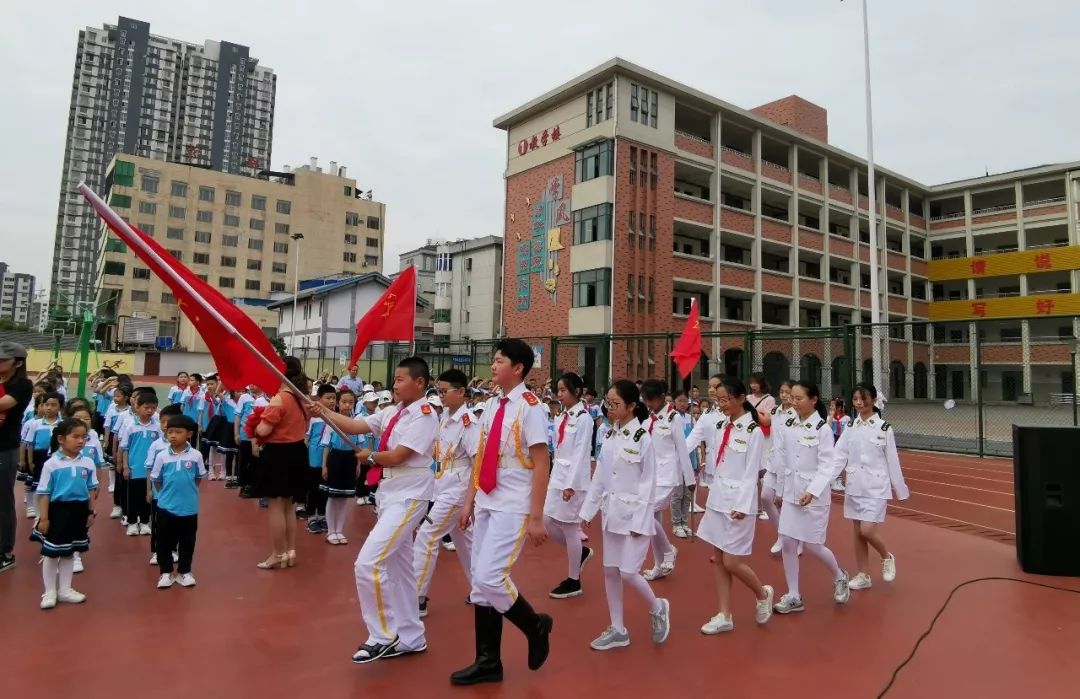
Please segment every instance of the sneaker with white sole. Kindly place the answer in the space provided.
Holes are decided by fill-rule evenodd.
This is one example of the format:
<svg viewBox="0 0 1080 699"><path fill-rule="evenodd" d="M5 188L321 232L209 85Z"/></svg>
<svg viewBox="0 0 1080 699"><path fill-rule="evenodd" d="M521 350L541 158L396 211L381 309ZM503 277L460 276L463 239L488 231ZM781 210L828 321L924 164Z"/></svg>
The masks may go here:
<svg viewBox="0 0 1080 699"><path fill-rule="evenodd" d="M894 554L889 553L887 557L882 560L882 567L883 581L892 583L896 577L896 563Z"/></svg>
<svg viewBox="0 0 1080 699"><path fill-rule="evenodd" d="M83 603L86 599L86 595L73 589L59 591L57 594L57 598L58 602L77 604Z"/></svg>
<svg viewBox="0 0 1080 699"><path fill-rule="evenodd" d="M702 514L706 512L706 508L699 505L695 502L692 506L692 512L695 514Z"/></svg>
<svg viewBox="0 0 1080 699"><path fill-rule="evenodd" d="M715 635L734 630L734 624L731 616L721 613L713 617L705 624L701 628L701 633L708 635Z"/></svg>
<svg viewBox="0 0 1080 699"><path fill-rule="evenodd" d="M674 536L681 538L688 538L689 534L687 528L681 526L677 526L672 529Z"/></svg>
<svg viewBox="0 0 1080 699"><path fill-rule="evenodd" d="M452 552L456 552L456 546L452 540L448 542L443 542L442 547L445 551Z"/></svg>
<svg viewBox="0 0 1080 699"><path fill-rule="evenodd" d="M845 486L843 482L838 478L833 481L831 485L831 491L841 493L845 492Z"/></svg>
<svg viewBox="0 0 1080 699"><path fill-rule="evenodd" d="M679 551L673 547L670 551L664 554L663 559L659 567L665 576L673 572L675 566L675 562Z"/></svg>
<svg viewBox="0 0 1080 699"><path fill-rule="evenodd" d="M115 490L115 485L110 485L107 490L109 493L113 493Z"/></svg>
<svg viewBox="0 0 1080 699"><path fill-rule="evenodd" d="M119 522L122 528L123 527L127 527L129 523L126 516L122 515L120 518Z"/></svg>
<svg viewBox="0 0 1080 699"><path fill-rule="evenodd" d="M781 540L777 539L770 549L770 553L773 555L777 555L781 553L783 548Z"/></svg>
<svg viewBox="0 0 1080 699"><path fill-rule="evenodd" d="M834 581L834 600L839 604L846 604L850 598L849 577L845 571L841 571L841 576Z"/></svg>
<svg viewBox="0 0 1080 699"><path fill-rule="evenodd" d="M32 506L27 506L26 511L26 517L30 519L38 517L38 511L36 507Z"/></svg>
<svg viewBox="0 0 1080 699"><path fill-rule="evenodd" d="M656 612L650 612L650 621L653 634L652 639L654 644L663 644L667 639L670 632L670 603L668 599L664 598L657 598L661 608Z"/></svg>
<svg viewBox="0 0 1080 699"><path fill-rule="evenodd" d="M57 593L55 592L47 592L42 595L40 606L41 609L50 609L55 607L57 603Z"/></svg>
<svg viewBox="0 0 1080 699"><path fill-rule="evenodd" d="M643 578L647 581L653 581L665 577L667 574L659 565L648 570L642 572Z"/></svg>
<svg viewBox="0 0 1080 699"><path fill-rule="evenodd" d="M118 506L114 506L111 511L109 517L111 519L119 519L122 515L122 509Z"/></svg>
<svg viewBox="0 0 1080 699"><path fill-rule="evenodd" d="M158 580L157 585L157 589L166 589L170 587L174 584L175 580L174 575L165 573L161 575Z"/></svg>
<svg viewBox="0 0 1080 699"><path fill-rule="evenodd" d="M758 519L761 520L766 520L770 519L768 514L765 510L761 510L758 514Z"/></svg>
<svg viewBox="0 0 1080 699"><path fill-rule="evenodd" d="M579 580L580 578L580 572L584 570L585 566L594 556L595 552L593 548L587 546L583 546L580 560L579 571Z"/></svg>
<svg viewBox="0 0 1080 699"><path fill-rule="evenodd" d="M773 612L774 594L774 588L769 585L762 585L766 595L765 599L756 601L755 619L758 624L764 624L768 622Z"/></svg>
<svg viewBox="0 0 1080 699"><path fill-rule="evenodd" d="M76 551L73 556L73 573L82 573L85 569L80 554Z"/></svg>
<svg viewBox="0 0 1080 699"><path fill-rule="evenodd" d="M801 612L805 610L804 604L800 596L788 594L783 594L779 602L775 604L773 608L776 613L783 614L787 614L797 612Z"/></svg>
<svg viewBox="0 0 1080 699"><path fill-rule="evenodd" d="M139 536L139 525L136 523L132 523L127 526L126 531L126 536Z"/></svg>
<svg viewBox="0 0 1080 699"><path fill-rule="evenodd" d="M150 535L152 532L150 525L142 522L139 526L139 535Z"/></svg>
<svg viewBox="0 0 1080 699"><path fill-rule="evenodd" d="M153 553L149 560L149 565L153 566L157 566L158 565L158 561L157 554Z"/></svg>
<svg viewBox="0 0 1080 699"><path fill-rule="evenodd" d="M178 576L177 582L180 586L185 587L194 587L196 584L196 580L191 573L185 573Z"/></svg>
<svg viewBox="0 0 1080 699"><path fill-rule="evenodd" d="M619 632L613 627L608 627L595 639L590 643L590 647L594 650L601 651L628 646L630 643L628 632Z"/></svg>
<svg viewBox="0 0 1080 699"><path fill-rule="evenodd" d="M872 581L868 574L860 572L849 580L848 584L849 590L861 590L870 589L872 586Z"/></svg>

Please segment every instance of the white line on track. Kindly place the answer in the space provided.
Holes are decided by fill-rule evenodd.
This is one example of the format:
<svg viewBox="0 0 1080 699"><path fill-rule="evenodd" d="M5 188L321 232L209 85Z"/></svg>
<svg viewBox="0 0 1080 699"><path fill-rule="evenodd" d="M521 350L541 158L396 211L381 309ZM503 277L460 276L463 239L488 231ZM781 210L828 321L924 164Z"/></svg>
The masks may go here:
<svg viewBox="0 0 1080 699"><path fill-rule="evenodd" d="M919 492L911 491L911 495L917 495L964 504L1011 513L1016 512L1010 508L1005 508L979 503L942 496Z"/></svg>
<svg viewBox="0 0 1080 699"><path fill-rule="evenodd" d="M915 478L908 478L907 481L935 484L949 487L967 489L975 491L1007 496L1013 497L1014 493L1012 492L1001 491L954 484Z"/></svg>
<svg viewBox="0 0 1080 699"><path fill-rule="evenodd" d="M928 473L936 475L946 475L960 478L987 481L995 483L999 483L1013 485L1014 481L1011 479L1007 480L983 477L964 474L952 473L925 468L903 467L904 473Z"/></svg>
<svg viewBox="0 0 1080 699"><path fill-rule="evenodd" d="M1015 536L1015 532L1000 529L982 524L978 524L967 521L928 512L898 506L890 503L888 507L896 510L933 517L963 524L978 528L984 529Z"/></svg>

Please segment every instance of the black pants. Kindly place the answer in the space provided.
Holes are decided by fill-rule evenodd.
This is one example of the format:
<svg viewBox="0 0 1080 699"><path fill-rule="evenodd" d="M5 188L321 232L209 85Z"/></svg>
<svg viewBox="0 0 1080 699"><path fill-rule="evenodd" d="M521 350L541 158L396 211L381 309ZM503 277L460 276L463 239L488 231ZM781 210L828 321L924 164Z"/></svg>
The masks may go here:
<svg viewBox="0 0 1080 699"><path fill-rule="evenodd" d="M234 451L230 450L228 451L220 452L224 455L225 465L225 470L227 478L234 478L236 474L234 469L234 465L237 453Z"/></svg>
<svg viewBox="0 0 1080 699"><path fill-rule="evenodd" d="M153 554L157 551L158 529L159 525L158 523L159 511L156 497L152 499L150 506L150 525L151 529L150 540L150 549Z"/></svg>
<svg viewBox="0 0 1080 699"><path fill-rule="evenodd" d="M147 478L127 479L127 520L129 525L135 524L137 520L145 524L150 525L150 505L147 501Z"/></svg>
<svg viewBox="0 0 1080 699"><path fill-rule="evenodd" d="M115 468L115 482L113 496L114 507L120 507L123 515L127 517L127 479L125 479L120 468Z"/></svg>
<svg viewBox="0 0 1080 699"><path fill-rule="evenodd" d="M254 458L252 454L252 442L242 440L239 444L238 477L238 484L241 488L253 486L253 474Z"/></svg>
<svg viewBox="0 0 1080 699"><path fill-rule="evenodd" d="M308 467L307 472L307 497L305 507L309 517L318 516L325 516L327 498L327 494L321 488L324 481L322 477L321 468Z"/></svg>
<svg viewBox="0 0 1080 699"><path fill-rule="evenodd" d="M173 572L172 552L178 549L177 573L182 574L191 572L198 522L198 515L181 516L175 515L163 509L157 509L157 556L160 574L169 574Z"/></svg>

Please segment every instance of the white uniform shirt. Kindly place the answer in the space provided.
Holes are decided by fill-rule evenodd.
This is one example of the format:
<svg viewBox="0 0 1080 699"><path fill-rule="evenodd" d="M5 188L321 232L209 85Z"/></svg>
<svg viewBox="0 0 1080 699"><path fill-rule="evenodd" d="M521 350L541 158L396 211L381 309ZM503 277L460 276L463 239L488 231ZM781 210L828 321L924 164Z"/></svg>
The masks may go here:
<svg viewBox="0 0 1080 699"><path fill-rule="evenodd" d="M690 435L686 437L686 446L688 454L701 444L705 443L705 461L703 470L704 476L702 480L706 485L711 481L715 472L715 462L721 438L723 426L727 418L718 410L713 409L702 415L692 429Z"/></svg>
<svg viewBox="0 0 1080 699"><path fill-rule="evenodd" d="M467 406L463 404L452 414L447 414L440 423L438 435L434 447L434 459L437 465L435 476L435 499L452 499L456 501L463 501L467 490L480 437L480 425Z"/></svg>
<svg viewBox="0 0 1080 699"><path fill-rule="evenodd" d="M569 489L582 492L587 490L591 481L590 465L593 430L593 420L584 402L579 402L556 419L554 431L555 447L553 465L548 486L549 490L564 490ZM559 439L560 426L566 419L561 443Z"/></svg>
<svg viewBox="0 0 1080 699"><path fill-rule="evenodd" d="M763 442L762 431L748 412L730 424L732 428L711 485L707 502L707 508L722 513L740 512L749 516L756 516L758 511L757 495L758 475L762 460Z"/></svg>
<svg viewBox="0 0 1080 699"><path fill-rule="evenodd" d="M840 469L834 457L834 439L828 422L814 411L805 421L797 417L789 418L785 423L785 428L774 436L774 449L773 453L774 467L777 471L777 493L782 495L783 501L795 505L805 491L815 496L809 507L829 507L830 501L828 491L829 485L839 473Z"/></svg>
<svg viewBox="0 0 1080 699"><path fill-rule="evenodd" d="M671 404L666 404L655 416L651 415L643 424L649 430L657 463L657 488L666 488L694 484L695 478L689 455L684 426L684 419Z"/></svg>
<svg viewBox="0 0 1080 699"><path fill-rule="evenodd" d="M898 500L906 500L910 495L902 474L897 451L894 432L890 424L875 414L865 420L858 416L853 419L836 444L835 455L838 469L847 469L846 493L853 496L869 497L888 500L895 493Z"/></svg>
<svg viewBox="0 0 1080 699"><path fill-rule="evenodd" d="M508 401L505 407L501 435L491 435L491 428L503 396L497 394L486 402L481 420L482 438L473 478L477 484L487 442L491 439L499 439L499 459L496 477L496 486L490 493L486 493L477 485L475 504L477 508L517 514L530 514L533 474L529 453L532 446L547 445L548 409L535 395L528 391L523 382L506 394Z"/></svg>
<svg viewBox="0 0 1080 699"><path fill-rule="evenodd" d="M382 467L383 478L379 484L379 495L397 500L431 500L434 493L434 475L431 470L434 440L438 430L438 418L435 411L426 399L420 399L403 408L401 404L389 406L364 419L376 438L376 451L383 451L377 448L383 432L398 413L403 411L392 430L385 451L392 450L398 446L405 446L413 452L403 463L395 467Z"/></svg>
<svg viewBox="0 0 1080 699"><path fill-rule="evenodd" d="M585 521L591 520L598 511L603 511L603 530L616 534L628 535L632 533L650 535L654 533L654 508L657 464L651 439L646 428L638 420L634 419L622 427L614 426L602 446L593 480L587 492L580 516Z"/></svg>
<svg viewBox="0 0 1080 699"><path fill-rule="evenodd" d="M786 427L786 423L789 419L797 417L793 408L783 408L779 404L770 412L771 418L770 435L764 439L763 454L763 462L765 470L775 477L777 470L773 464L772 455L780 433Z"/></svg>

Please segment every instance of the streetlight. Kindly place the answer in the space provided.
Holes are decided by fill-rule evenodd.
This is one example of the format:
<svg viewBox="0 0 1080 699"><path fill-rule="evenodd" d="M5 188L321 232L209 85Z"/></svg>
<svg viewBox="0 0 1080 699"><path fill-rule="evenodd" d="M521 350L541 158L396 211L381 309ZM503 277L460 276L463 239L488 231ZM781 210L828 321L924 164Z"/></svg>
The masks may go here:
<svg viewBox="0 0 1080 699"><path fill-rule="evenodd" d="M294 243L295 256L294 271L294 288L293 311L291 326L292 336L292 352L295 354L297 350L296 342L297 326L297 321L298 317L297 312L299 285L299 272L300 266L299 262L300 256L300 241L304 239L304 234L297 232L290 235Z"/></svg>

